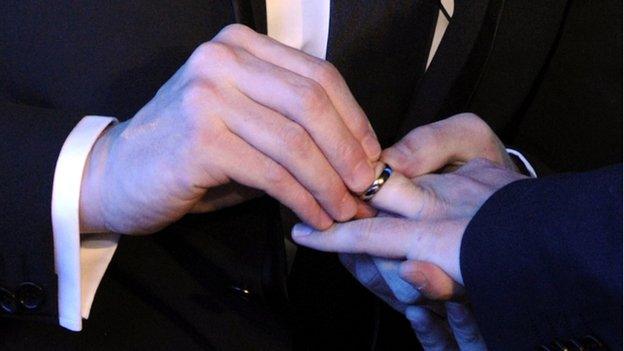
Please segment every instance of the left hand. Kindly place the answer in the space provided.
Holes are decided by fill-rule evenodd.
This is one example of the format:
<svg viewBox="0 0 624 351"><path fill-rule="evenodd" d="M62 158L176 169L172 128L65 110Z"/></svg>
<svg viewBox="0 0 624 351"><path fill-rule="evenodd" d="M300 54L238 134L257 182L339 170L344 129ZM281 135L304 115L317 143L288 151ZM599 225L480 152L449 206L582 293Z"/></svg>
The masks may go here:
<svg viewBox="0 0 624 351"><path fill-rule="evenodd" d="M447 300L463 294L463 287L458 284L436 265L422 261L407 261L401 265L399 278L399 261L374 258L365 254L341 254L340 258L344 265L361 283L396 310L405 313L423 347L427 350L444 350L458 347L462 350L485 350L486 348L477 326L466 305L453 303L446 308L448 321L427 307L409 305L415 303L422 303L425 297L431 300ZM431 124L416 128L395 145L383 152L382 159L397 171L406 174L411 178L441 170L449 170L460 166L474 158L481 157L511 170L516 169L502 143L486 123L474 114L465 113ZM394 186L410 188L405 178L395 179L401 175L397 173L393 180L388 183L382 193L388 194L388 189ZM384 198L379 199L379 194L373 202L380 207L392 210L393 206L384 206ZM390 200L392 196L388 195L386 199Z"/></svg>
<svg viewBox="0 0 624 351"><path fill-rule="evenodd" d="M382 155L382 160L391 166L397 172L411 178L439 171L449 172L460 167L471 160L477 158L483 158L501 167L511 170L517 170L505 147L487 123L474 114L470 113L462 113L437 122L422 126L414 129L393 146L385 150ZM400 281L393 278L387 283L391 285L392 292L401 300L415 300L421 293L434 300L446 300L451 296L456 295L461 288L447 275L436 266L425 262L411 261L412 268L418 267L417 274L409 277L415 285L420 286L419 292L405 287ZM383 209L383 199L379 200L378 195L377 205ZM382 275L393 275L389 272L382 272Z"/></svg>
<svg viewBox="0 0 624 351"><path fill-rule="evenodd" d="M362 253L380 257L426 261L438 266L456 282L463 285L459 259L462 238L466 227L483 203L497 190L514 181L525 178L520 174L498 166L487 160L475 159L452 173L426 175L410 180L395 172L373 200L373 206L400 216L389 216L364 219L333 225L330 229L321 232L303 224L299 224L293 228L293 238L298 244L323 251L347 253Z"/></svg>
<svg viewBox="0 0 624 351"><path fill-rule="evenodd" d="M450 170L455 169L476 158L484 158L502 167L512 170L518 170L509 156L504 145L487 123L473 113L461 113L437 122L425 125L414 129L394 145L383 151L381 159L388 164L396 171L410 178L443 170Z"/></svg>
<svg viewBox="0 0 624 351"><path fill-rule="evenodd" d="M297 243L320 250L347 253L340 256L344 264L356 278L383 300L406 315L425 350L485 350L486 346L475 322L466 304L445 303L446 319L428 307L409 305L419 301L418 295L401 293L392 282L384 277L371 256L409 260L400 264L399 273L403 280L414 285L426 298L448 300L463 294L459 255L462 237L467 225L484 202L497 190L507 184L524 177L517 173L495 165L488 160L476 159L452 173L422 176L410 180L395 172L373 200L373 205L386 211L376 217L335 225L327 231L319 232L303 224L296 225L293 231L293 238Z"/></svg>

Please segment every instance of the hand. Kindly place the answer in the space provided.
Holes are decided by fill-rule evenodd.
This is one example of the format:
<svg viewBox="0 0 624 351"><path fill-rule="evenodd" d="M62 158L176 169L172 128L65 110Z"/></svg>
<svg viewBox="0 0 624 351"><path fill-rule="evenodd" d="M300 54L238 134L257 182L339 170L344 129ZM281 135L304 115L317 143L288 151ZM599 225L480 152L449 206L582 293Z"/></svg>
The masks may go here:
<svg viewBox="0 0 624 351"><path fill-rule="evenodd" d="M444 350L457 350L468 351L487 350L486 346L475 319L468 304L464 299L464 288L454 281L437 266L428 262L407 260L401 264L398 274L404 281L417 288L420 293L432 301L425 305L417 305L407 306L404 312L425 351ZM458 298L463 301L434 302L438 300L443 301Z"/></svg>
<svg viewBox="0 0 624 351"><path fill-rule="evenodd" d="M487 124L477 116L471 113L463 113L448 118L444 120L416 128L404 137L397 143L383 152L382 160L392 166L394 170L410 178L443 170L454 170L474 158L484 158L500 166L513 170L517 170L515 165L509 156L503 144Z"/></svg>
<svg viewBox="0 0 624 351"><path fill-rule="evenodd" d="M293 238L298 244L324 251L347 253L362 253L381 257L425 261L432 263L438 266L456 282L463 285L459 259L462 238L467 225L484 202L497 190L514 181L526 177L482 159L477 159L469 162L453 173L421 176L410 180L395 172L373 200L373 205L398 216L379 217L359 220L335 225L322 233L302 224L293 227Z"/></svg>
<svg viewBox="0 0 624 351"><path fill-rule="evenodd" d="M457 302L445 302L443 307L434 309L427 306L409 306L406 310L406 316L425 351L444 351L449 350L476 351L487 350L486 345L468 305ZM441 313L437 311L441 309Z"/></svg>
<svg viewBox="0 0 624 351"><path fill-rule="evenodd" d="M335 220L342 221L353 218L359 204L350 192L362 192L375 179L371 161L378 159L381 150L371 126L340 75L331 64L281 44L240 25L231 25L222 30L213 40L198 47L184 65L162 86L153 99L128 121L108 129L94 146L83 177L80 211L82 231L112 231L122 233L151 233L171 223L190 211L201 211L239 202L252 195L239 185L262 190L288 206L306 222L317 228L328 228ZM201 200L210 198L220 203L207 204Z"/></svg>
<svg viewBox="0 0 624 351"><path fill-rule="evenodd" d="M455 294L463 294L463 289L456 284L438 267L428 262L406 261L402 266L399 260L384 259L363 254L341 254L340 258L344 266L353 274L355 278L372 292L396 310L406 315L417 337L425 350L485 350L486 347L475 320L466 302L438 302L433 300L440 298L445 299L446 295L435 295L441 293L444 289L453 290L454 286L462 290L455 290ZM429 284L420 277L422 271L430 279L435 279L434 284ZM429 286L437 287L437 291Z"/></svg>

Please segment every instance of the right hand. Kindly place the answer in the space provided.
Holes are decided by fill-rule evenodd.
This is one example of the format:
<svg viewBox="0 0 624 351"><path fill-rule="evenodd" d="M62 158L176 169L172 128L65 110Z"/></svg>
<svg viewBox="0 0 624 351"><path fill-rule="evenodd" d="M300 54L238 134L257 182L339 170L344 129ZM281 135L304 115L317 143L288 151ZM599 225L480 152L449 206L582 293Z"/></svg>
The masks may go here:
<svg viewBox="0 0 624 351"><path fill-rule="evenodd" d="M464 303L456 302L447 302L443 304L439 303L434 308L427 306L410 306L406 308L405 314L422 346L425 351L445 351L449 350L472 351L486 351L487 347L478 327L477 323L468 305Z"/></svg>
<svg viewBox="0 0 624 351"><path fill-rule="evenodd" d="M458 284L439 267L429 262L409 260L400 264L397 274L406 282L417 288L422 295L431 301L431 305L427 306L421 305L412 305L405 308L404 313L425 351L450 350L473 351L485 351L487 347L468 302L465 301L465 292L463 287Z"/></svg>
<svg viewBox="0 0 624 351"><path fill-rule="evenodd" d="M208 204L201 200L227 189L236 189L235 183L264 191L292 209L304 221L318 229L326 229L335 221L351 219L356 213L359 204L352 194L364 191L374 180L373 161L378 158L381 150L371 126L338 71L327 62L281 44L242 25L231 25L222 30L213 40L199 46L181 68L133 118L108 129L95 144L83 176L80 211L82 232L109 231L130 234L155 232L193 210L210 210L221 206ZM236 190L227 191L222 197L227 205L245 200L246 195L237 197Z"/></svg>
<svg viewBox="0 0 624 351"><path fill-rule="evenodd" d="M482 351L487 349L475 319L467 303L455 301L443 301L463 294L463 288L459 286L445 273L437 266L427 262L390 260L379 261L378 257L374 258L364 254L340 254L340 259L343 264L359 282L393 308L405 315L425 351L451 350L472 351Z"/></svg>

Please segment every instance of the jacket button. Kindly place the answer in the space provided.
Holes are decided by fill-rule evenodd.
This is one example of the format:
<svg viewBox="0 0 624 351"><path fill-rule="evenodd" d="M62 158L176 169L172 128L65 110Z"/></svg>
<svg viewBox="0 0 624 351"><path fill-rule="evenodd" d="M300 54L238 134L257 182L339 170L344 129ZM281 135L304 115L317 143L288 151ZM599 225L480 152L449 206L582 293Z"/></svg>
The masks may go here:
<svg viewBox="0 0 624 351"><path fill-rule="evenodd" d="M16 297L19 302L21 306L27 310L35 310L39 308L42 304L44 300L44 293L42 288L38 285L31 282L24 282L17 288L16 293Z"/></svg>
<svg viewBox="0 0 624 351"><path fill-rule="evenodd" d="M16 313L18 309L18 305L14 295L8 290L4 288L0 287L0 309L5 312L11 314Z"/></svg>
<svg viewBox="0 0 624 351"><path fill-rule="evenodd" d="M247 288L243 286L230 285L230 289L234 295L235 295L242 299L242 300L249 301L252 295L252 292Z"/></svg>

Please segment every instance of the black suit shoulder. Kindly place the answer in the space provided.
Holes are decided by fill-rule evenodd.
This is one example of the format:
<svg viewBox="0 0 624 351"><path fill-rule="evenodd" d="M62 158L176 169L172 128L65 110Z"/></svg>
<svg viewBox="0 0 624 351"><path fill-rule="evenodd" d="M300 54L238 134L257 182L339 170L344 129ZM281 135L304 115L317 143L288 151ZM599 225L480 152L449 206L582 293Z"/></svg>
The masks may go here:
<svg viewBox="0 0 624 351"><path fill-rule="evenodd" d="M622 165L586 173L570 174L514 182L495 193L482 207L469 225L464 235L461 252L461 268L465 283L479 323L487 343L493 349L520 350L560 341L580 340L589 335L593 335L614 350L622 348L622 260Z"/></svg>

